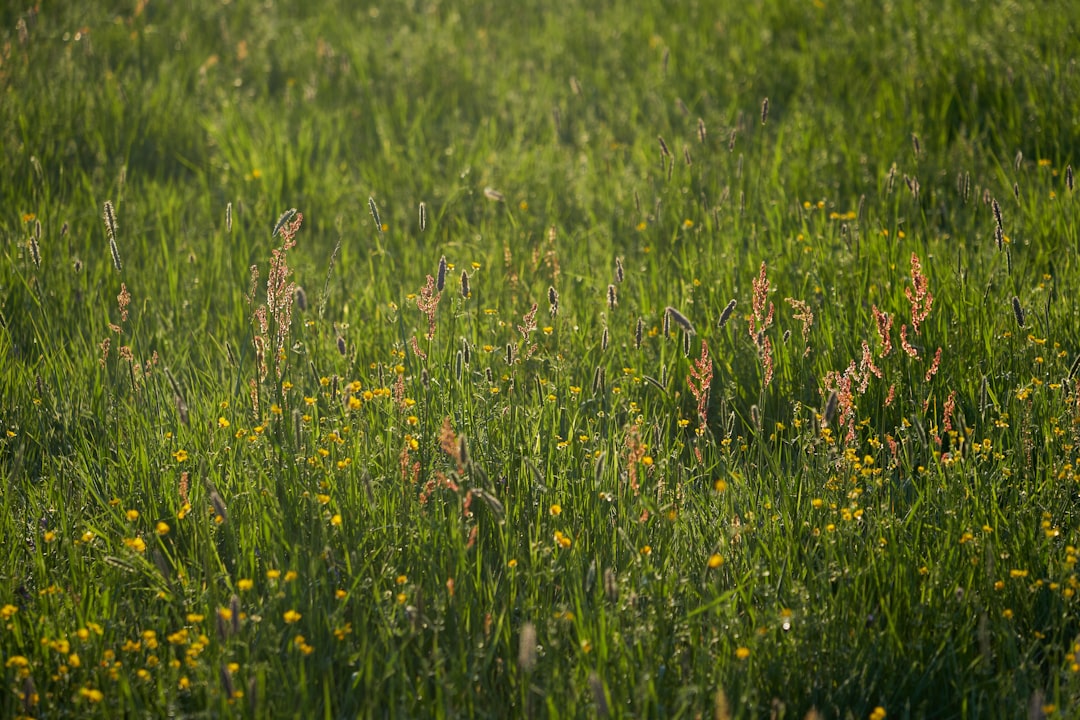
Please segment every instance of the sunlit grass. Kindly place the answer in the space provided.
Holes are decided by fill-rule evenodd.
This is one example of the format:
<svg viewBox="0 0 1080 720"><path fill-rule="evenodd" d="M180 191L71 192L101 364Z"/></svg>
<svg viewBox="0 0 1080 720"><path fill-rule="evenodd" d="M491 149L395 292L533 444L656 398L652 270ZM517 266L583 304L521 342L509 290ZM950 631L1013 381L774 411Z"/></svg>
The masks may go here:
<svg viewBox="0 0 1080 720"><path fill-rule="evenodd" d="M2 13L0 187L0 531L0 714L6 716L643 716L782 717L1065 716L1080 698L1076 499L1080 433L1076 191L1073 187L1080 75L1066 29L1080 18L1068 3L1045 9L775 2L749 8L517 3L514 9L479 1L425 7L232 3L104 8L90 4Z"/></svg>

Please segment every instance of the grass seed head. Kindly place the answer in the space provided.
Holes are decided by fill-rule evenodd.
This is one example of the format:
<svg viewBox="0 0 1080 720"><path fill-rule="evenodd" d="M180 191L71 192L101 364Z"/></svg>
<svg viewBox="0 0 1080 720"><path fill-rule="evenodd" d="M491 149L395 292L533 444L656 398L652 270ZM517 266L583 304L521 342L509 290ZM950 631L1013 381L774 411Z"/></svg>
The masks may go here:
<svg viewBox="0 0 1080 720"><path fill-rule="evenodd" d="M230 599L230 616L233 634L238 634L241 626L241 610L239 598L236 594L233 594Z"/></svg>
<svg viewBox="0 0 1080 720"><path fill-rule="evenodd" d="M445 281L448 268L447 261L444 254L440 259L438 267L436 282L436 289L438 292L442 292L445 286Z"/></svg>
<svg viewBox="0 0 1080 720"><path fill-rule="evenodd" d="M1018 297L1014 295L1011 300L1011 304L1014 316L1016 320L1018 327L1023 328L1025 325L1025 314Z"/></svg>
<svg viewBox="0 0 1080 720"><path fill-rule="evenodd" d="M518 666L523 672L528 673L532 672L536 664L536 650L537 642L535 626L530 622L525 622L521 629L519 637Z"/></svg>
<svg viewBox="0 0 1080 720"><path fill-rule="evenodd" d="M378 208L373 198L369 196L368 203L369 211L372 217L378 232L382 235L382 224Z"/></svg>
<svg viewBox="0 0 1080 720"><path fill-rule="evenodd" d="M420 202L418 212L419 228L421 232L425 231L427 226L427 210L425 202Z"/></svg>
<svg viewBox="0 0 1080 720"><path fill-rule="evenodd" d="M223 661L220 667L220 677L223 690L226 697L231 699L231 698L235 697L235 687L232 675L227 662Z"/></svg>
<svg viewBox="0 0 1080 720"><path fill-rule="evenodd" d="M839 394L835 390L831 392L826 404L823 414L823 425L826 426L830 425L838 407L839 399Z"/></svg>
<svg viewBox="0 0 1080 720"><path fill-rule="evenodd" d="M592 670L588 678L588 683L592 692L598 718L608 718L610 713L603 684L597 672Z"/></svg>
<svg viewBox="0 0 1080 720"><path fill-rule="evenodd" d="M671 317L671 320L681 327L687 335L692 335L696 334L695 328L689 319L675 308L668 305L665 310L665 316Z"/></svg>
<svg viewBox="0 0 1080 720"><path fill-rule="evenodd" d="M667 158L671 157L671 154L669 150L666 142L662 136L658 135L657 138L659 145L662 157Z"/></svg>
<svg viewBox="0 0 1080 720"><path fill-rule="evenodd" d="M736 300L732 299L725 307L720 316L717 325L718 329L722 329L730 319L736 306Z"/></svg>
<svg viewBox="0 0 1080 720"><path fill-rule="evenodd" d="M122 270L122 264L116 240L116 235L118 226L114 207L111 201L105 201L103 208L103 218L110 244L110 249L114 267L118 272Z"/></svg>
<svg viewBox="0 0 1080 720"><path fill-rule="evenodd" d="M458 453L457 460L462 468L468 468L470 464L470 458L467 438L464 433L458 434Z"/></svg>
<svg viewBox="0 0 1080 720"><path fill-rule="evenodd" d="M286 226L298 212L296 208L291 208L280 215L272 230L272 238L277 236Z"/></svg>
<svg viewBox="0 0 1080 720"><path fill-rule="evenodd" d="M603 577L603 581L605 596L609 602L614 604L618 601L619 591L617 577L614 571L609 567L604 570Z"/></svg>
<svg viewBox="0 0 1080 720"><path fill-rule="evenodd" d="M210 500L216 515L215 521L223 525L227 520L227 509L225 503L216 489L211 489L210 496ZM220 521L216 519L220 517Z"/></svg>

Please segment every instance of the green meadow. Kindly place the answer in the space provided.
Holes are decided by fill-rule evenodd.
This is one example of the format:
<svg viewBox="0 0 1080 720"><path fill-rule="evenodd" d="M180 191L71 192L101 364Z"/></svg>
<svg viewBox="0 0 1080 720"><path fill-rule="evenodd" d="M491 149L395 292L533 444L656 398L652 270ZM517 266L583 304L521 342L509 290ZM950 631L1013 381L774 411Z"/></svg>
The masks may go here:
<svg viewBox="0 0 1080 720"><path fill-rule="evenodd" d="M1072 2L777 0L759 2L409 0L402 2L28 0L0 11L0 717L34 718L199 717L758 718L1069 718L1080 709L1080 197L1072 176L1080 157L1080 6Z"/></svg>

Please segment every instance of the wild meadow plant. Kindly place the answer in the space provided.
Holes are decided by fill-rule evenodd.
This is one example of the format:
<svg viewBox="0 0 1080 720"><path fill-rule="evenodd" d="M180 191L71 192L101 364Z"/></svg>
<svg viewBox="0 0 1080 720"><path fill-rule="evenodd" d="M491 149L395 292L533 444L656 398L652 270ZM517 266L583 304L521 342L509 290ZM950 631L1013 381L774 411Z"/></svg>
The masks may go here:
<svg viewBox="0 0 1080 720"><path fill-rule="evenodd" d="M1067 717L1080 699L1076 497L1080 456L1080 340L1075 315L1078 218L1071 157L1080 77L1065 36L1073 6L981 8L764 3L729 17L704 8L523 3L510 17L471 1L430 8L224 4L10 10L0 54L3 207L0 225L0 557L0 714L6 717L162 715L313 716Z"/></svg>

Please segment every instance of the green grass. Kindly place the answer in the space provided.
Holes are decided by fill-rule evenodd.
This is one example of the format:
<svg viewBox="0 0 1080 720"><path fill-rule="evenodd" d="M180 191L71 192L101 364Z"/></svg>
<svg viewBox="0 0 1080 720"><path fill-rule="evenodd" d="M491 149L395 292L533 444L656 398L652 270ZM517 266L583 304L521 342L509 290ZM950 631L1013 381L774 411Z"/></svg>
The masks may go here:
<svg viewBox="0 0 1080 720"><path fill-rule="evenodd" d="M574 3L321 3L104 3L87 0L0 12L0 669L0 716L761 717L982 717L1067 716L1079 702L1080 404L1073 364L1080 351L1080 205L1065 179L1080 146L1079 10L1074 3L981 5L964 2ZM450 265L431 325L416 303L443 256ZM289 207L303 214L291 248L271 229ZM916 269L933 302L914 332ZM102 216L106 200L116 206L118 271ZM286 272L276 308L266 290L273 267ZM695 327L663 329L671 306ZM887 355L874 308L892 320ZM999 250L991 201L999 203L1004 239ZM798 304L814 314L805 339Z"/></svg>

